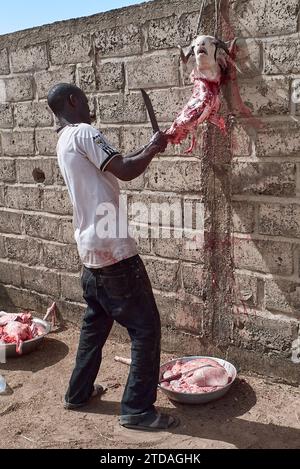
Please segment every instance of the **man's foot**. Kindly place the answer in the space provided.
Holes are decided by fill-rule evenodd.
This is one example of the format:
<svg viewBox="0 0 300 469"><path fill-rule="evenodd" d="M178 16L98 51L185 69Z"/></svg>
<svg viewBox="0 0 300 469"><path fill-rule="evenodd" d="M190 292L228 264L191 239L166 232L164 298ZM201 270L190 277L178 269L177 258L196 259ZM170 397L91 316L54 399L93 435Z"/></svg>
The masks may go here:
<svg viewBox="0 0 300 469"><path fill-rule="evenodd" d="M95 384L94 385L94 389L92 393L91 398L92 398L103 395L107 390L107 387L101 385ZM64 401L64 408L68 410L73 410L84 406L88 404L89 401L83 402L85 403L74 404Z"/></svg>
<svg viewBox="0 0 300 469"><path fill-rule="evenodd" d="M120 416L120 425L126 428L133 429L148 431L166 430L168 429L177 427L181 421L178 418L164 413L157 412L144 417L138 416Z"/></svg>

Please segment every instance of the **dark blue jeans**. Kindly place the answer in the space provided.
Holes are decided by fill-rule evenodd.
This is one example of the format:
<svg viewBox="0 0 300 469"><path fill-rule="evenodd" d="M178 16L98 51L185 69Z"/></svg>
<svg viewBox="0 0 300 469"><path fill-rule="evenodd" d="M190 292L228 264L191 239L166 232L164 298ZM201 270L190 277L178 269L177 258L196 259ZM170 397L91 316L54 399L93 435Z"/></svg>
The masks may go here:
<svg viewBox="0 0 300 469"><path fill-rule="evenodd" d="M100 367L102 356L102 349L111 330L114 320L127 329L131 340L131 354L132 362L127 382L121 402L121 415L135 415L146 412L153 413L157 394L157 387L159 379L161 327L159 314L154 298L150 281L141 258L137 255L110 266L98 269L91 269L84 267L82 278L83 296L87 304L87 307L83 321L75 366L66 395L66 401L73 404L81 404L88 401L93 391L93 386Z"/></svg>

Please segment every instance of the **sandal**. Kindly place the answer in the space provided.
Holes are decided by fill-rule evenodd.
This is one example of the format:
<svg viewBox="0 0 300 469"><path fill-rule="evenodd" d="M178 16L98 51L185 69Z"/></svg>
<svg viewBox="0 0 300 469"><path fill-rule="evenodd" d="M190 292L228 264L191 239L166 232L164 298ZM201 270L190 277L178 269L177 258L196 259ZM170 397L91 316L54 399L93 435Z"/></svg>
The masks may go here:
<svg viewBox="0 0 300 469"><path fill-rule="evenodd" d="M178 426L180 422L179 418L163 413L157 412L157 413L145 415L147 416L141 419L141 415L120 416L120 425L126 428L133 429L148 431L166 430L170 428L174 428Z"/></svg>
<svg viewBox="0 0 300 469"><path fill-rule="evenodd" d="M91 398L92 398L103 395L107 390L107 387L98 384L94 384L94 389L92 393ZM89 401L87 401L83 403L77 404L73 404L66 401L64 401L64 408L68 410L71 410L79 408L84 406L88 404Z"/></svg>

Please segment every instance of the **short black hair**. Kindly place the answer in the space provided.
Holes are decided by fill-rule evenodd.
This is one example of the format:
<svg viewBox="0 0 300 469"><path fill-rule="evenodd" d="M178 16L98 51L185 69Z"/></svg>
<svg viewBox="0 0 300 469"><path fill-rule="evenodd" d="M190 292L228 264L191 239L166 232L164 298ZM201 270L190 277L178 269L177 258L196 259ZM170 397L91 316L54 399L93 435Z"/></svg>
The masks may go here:
<svg viewBox="0 0 300 469"><path fill-rule="evenodd" d="M56 116L60 115L63 111L65 107L67 101L70 95L74 94L78 96L82 95L82 90L78 87L72 84L66 83L59 83L52 87L48 93L47 100L49 106L53 112Z"/></svg>

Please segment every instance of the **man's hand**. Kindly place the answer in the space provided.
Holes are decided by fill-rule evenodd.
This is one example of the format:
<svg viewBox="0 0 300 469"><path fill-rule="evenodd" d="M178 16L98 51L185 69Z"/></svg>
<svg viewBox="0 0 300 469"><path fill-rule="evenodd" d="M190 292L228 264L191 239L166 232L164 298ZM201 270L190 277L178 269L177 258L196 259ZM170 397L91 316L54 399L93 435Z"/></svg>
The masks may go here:
<svg viewBox="0 0 300 469"><path fill-rule="evenodd" d="M160 131L155 133L146 147L140 151L135 156L134 154L129 157L118 155L111 159L106 168L106 170L110 172L123 181L128 181L134 179L144 172L147 167L155 155L159 153L164 152L168 144L168 138L165 133Z"/></svg>
<svg viewBox="0 0 300 469"><path fill-rule="evenodd" d="M161 131L157 131L153 136L150 141L148 145L148 148L155 151L155 153L163 153L165 150L168 144L168 139L165 133Z"/></svg>

